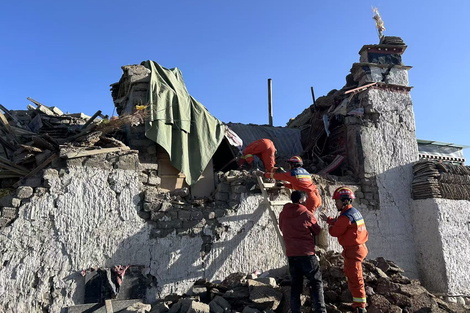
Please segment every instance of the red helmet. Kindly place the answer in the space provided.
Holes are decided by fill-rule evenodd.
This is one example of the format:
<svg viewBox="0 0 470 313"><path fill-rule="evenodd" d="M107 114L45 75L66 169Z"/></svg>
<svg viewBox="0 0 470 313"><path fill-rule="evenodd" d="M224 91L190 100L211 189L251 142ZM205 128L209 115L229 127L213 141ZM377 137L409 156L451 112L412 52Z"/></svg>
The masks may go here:
<svg viewBox="0 0 470 313"><path fill-rule="evenodd" d="M335 190L332 198L336 200L337 199L343 200L350 199L355 199L355 197L354 192L350 189L346 187L342 186L344 187L340 187Z"/></svg>
<svg viewBox="0 0 470 313"><path fill-rule="evenodd" d="M289 163L291 163L296 164L302 166L303 164L302 158L299 156L292 156L291 158L286 161Z"/></svg>

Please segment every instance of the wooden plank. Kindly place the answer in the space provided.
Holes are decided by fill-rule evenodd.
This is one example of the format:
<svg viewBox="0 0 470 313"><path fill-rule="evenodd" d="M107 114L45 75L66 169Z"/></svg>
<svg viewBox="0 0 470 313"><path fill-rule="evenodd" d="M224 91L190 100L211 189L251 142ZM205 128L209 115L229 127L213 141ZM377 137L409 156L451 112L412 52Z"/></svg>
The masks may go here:
<svg viewBox="0 0 470 313"><path fill-rule="evenodd" d="M29 170L7 159L0 156L0 163L2 163L8 165L12 167L14 167L18 170L22 171L29 172Z"/></svg>
<svg viewBox="0 0 470 313"><path fill-rule="evenodd" d="M52 155L48 157L45 161L38 166L32 171L12 186L15 188L17 188L25 178L33 176L38 173L38 172L44 168L50 163L59 157L57 153L53 153Z"/></svg>
<svg viewBox="0 0 470 313"><path fill-rule="evenodd" d="M15 132L14 131L6 118L3 113L2 114L0 110L0 121L4 126L7 132L8 133L9 133L16 143L17 141L18 143L18 139Z"/></svg>
<svg viewBox="0 0 470 313"><path fill-rule="evenodd" d="M0 109L4 112L5 116L6 116L12 120L18 125L16 126L21 126L21 124L16 117L11 114L9 110L7 110L4 106L0 104Z"/></svg>
<svg viewBox="0 0 470 313"><path fill-rule="evenodd" d="M90 150L82 150L71 152L66 153L60 156L67 159L95 155L106 153L109 153L121 151L125 151L130 150L130 148L122 147L115 147L111 148L106 148Z"/></svg>
<svg viewBox="0 0 470 313"><path fill-rule="evenodd" d="M27 97L27 101L28 100L32 102L38 106L45 106L47 109L48 107L33 99L29 97Z"/></svg>
<svg viewBox="0 0 470 313"><path fill-rule="evenodd" d="M83 129L87 128L87 126L93 122L100 114L101 116L102 111L100 110L98 110L85 124L80 128Z"/></svg>
<svg viewBox="0 0 470 313"><path fill-rule="evenodd" d="M112 300L108 299L105 300L106 313L113 313L114 311L112 303Z"/></svg>
<svg viewBox="0 0 470 313"><path fill-rule="evenodd" d="M2 168L16 173L20 175L20 176L24 176L28 174L28 171L23 171L5 164L1 163L0 164L0 168Z"/></svg>
<svg viewBox="0 0 470 313"><path fill-rule="evenodd" d="M0 143L5 147L6 147L12 151L16 151L14 150L18 149L9 142L5 139L4 140L3 136L0 136Z"/></svg>

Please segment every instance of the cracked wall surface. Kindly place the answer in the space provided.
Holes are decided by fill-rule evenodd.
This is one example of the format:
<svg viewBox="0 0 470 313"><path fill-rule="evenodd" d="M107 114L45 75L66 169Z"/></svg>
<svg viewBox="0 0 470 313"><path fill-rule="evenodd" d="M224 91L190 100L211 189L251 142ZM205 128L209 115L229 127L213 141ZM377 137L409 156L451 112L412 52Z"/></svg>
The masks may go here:
<svg viewBox="0 0 470 313"><path fill-rule="evenodd" d="M139 178L139 172L132 168L137 162L128 154L125 161L119 162L119 156L115 157L110 166L104 166L107 161L102 160L99 167L82 165L88 163L78 161L63 169L47 169L44 174L44 186L35 188L30 200L18 208L18 216L14 222L0 231L1 260L0 275L0 306L4 312L58 312L67 306L84 302L84 278L80 273L84 269L110 267L117 265L134 265L143 267L144 274L153 279L147 287L147 301L151 302L170 293L185 293L198 277L213 280L221 279L236 271L249 272L283 268L287 264L274 230L274 226L265 207L261 206L262 195L239 194L239 206L218 217L210 215L216 222L203 226L200 233L188 235L178 234L176 230L163 235L155 235L159 230L154 222L140 218L142 184ZM211 246L202 253L209 237ZM116 169L117 164L131 169Z"/></svg>

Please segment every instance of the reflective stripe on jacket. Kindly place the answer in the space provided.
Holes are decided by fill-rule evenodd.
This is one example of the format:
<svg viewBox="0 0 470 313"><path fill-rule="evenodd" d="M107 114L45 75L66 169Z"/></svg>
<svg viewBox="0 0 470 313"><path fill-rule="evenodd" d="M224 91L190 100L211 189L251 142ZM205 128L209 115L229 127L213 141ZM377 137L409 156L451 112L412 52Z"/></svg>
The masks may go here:
<svg viewBox="0 0 470 313"><path fill-rule="evenodd" d="M336 219L329 219L328 222L331 226L330 225L329 231L330 235L334 237L338 237L338 240L341 246L346 247L350 247L359 245L367 242L368 238L368 232L361 213L355 208L349 205L341 211L340 216Z"/></svg>

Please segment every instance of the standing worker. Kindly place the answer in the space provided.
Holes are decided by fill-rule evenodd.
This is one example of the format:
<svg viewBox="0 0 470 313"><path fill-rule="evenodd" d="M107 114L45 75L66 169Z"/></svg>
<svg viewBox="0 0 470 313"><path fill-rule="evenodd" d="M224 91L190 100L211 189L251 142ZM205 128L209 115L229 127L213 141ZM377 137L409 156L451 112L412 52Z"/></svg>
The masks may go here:
<svg viewBox="0 0 470 313"><path fill-rule="evenodd" d="M291 199L292 203L285 204L279 216L279 226L282 233L288 259L289 271L291 278L291 292L290 297L291 313L301 313L301 302L300 297L303 290L303 282L304 276L308 281L308 285L310 289L310 293L313 313L326 313L325 303L324 298L322 277L318 260L315 255L315 247L314 236L319 234L321 229L312 213L308 211L304 204L306 197L304 192L295 190L291 195Z"/></svg>
<svg viewBox="0 0 470 313"><path fill-rule="evenodd" d="M287 160L289 168L289 172L283 172L279 173L273 171L264 173L264 176L268 178L273 178L277 180L287 181L289 183L283 184L288 188L303 191L307 193L307 199L305 205L309 211L314 212L322 203L317 187L313 182L310 174L303 167L303 162L300 156L294 156Z"/></svg>
<svg viewBox="0 0 470 313"><path fill-rule="evenodd" d="M335 204L340 214L338 218L331 218L322 213L320 217L329 224L329 232L331 236L337 237L340 244L343 248L342 256L344 257L344 272L347 279L349 289L353 298L353 307L357 313L362 313L366 312L366 296L362 270L362 262L367 255L368 250L365 244L368 239L368 232L365 225L364 220L360 212L352 206L352 202L355 197L354 192L350 189L344 186L335 190L332 198L335 200Z"/></svg>
<svg viewBox="0 0 470 313"><path fill-rule="evenodd" d="M273 142L269 139L260 139L251 143L243 150L242 155L239 159L238 164L240 168L246 163L250 168L252 165L254 160L254 156L260 158L263 163L266 172L268 172L272 170L275 164L275 159L276 149Z"/></svg>

